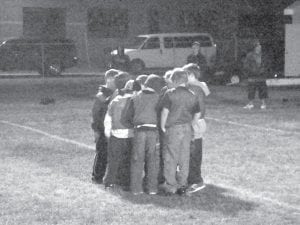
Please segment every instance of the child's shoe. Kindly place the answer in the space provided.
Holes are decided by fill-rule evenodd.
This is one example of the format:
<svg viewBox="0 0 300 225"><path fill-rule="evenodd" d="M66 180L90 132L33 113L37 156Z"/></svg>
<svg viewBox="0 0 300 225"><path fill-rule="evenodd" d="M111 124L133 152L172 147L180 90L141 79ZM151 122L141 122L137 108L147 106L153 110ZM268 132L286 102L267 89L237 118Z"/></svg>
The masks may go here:
<svg viewBox="0 0 300 225"><path fill-rule="evenodd" d="M204 183L202 181L201 183L193 184L188 188L186 192L187 194L191 194L199 191L205 188L206 187Z"/></svg>
<svg viewBox="0 0 300 225"><path fill-rule="evenodd" d="M259 107L263 110L267 109L266 108L266 104L263 104Z"/></svg>
<svg viewBox="0 0 300 225"><path fill-rule="evenodd" d="M178 188L176 192L177 194L181 196L186 194L187 188L186 186L181 186L183 187Z"/></svg>
<svg viewBox="0 0 300 225"><path fill-rule="evenodd" d="M160 191L163 195L168 196L173 195L177 192L176 191L175 189L170 187L168 184L164 183L161 185L160 186Z"/></svg>
<svg viewBox="0 0 300 225"><path fill-rule="evenodd" d="M132 194L136 196L144 194L144 192L140 191L142 192L132 192Z"/></svg>
<svg viewBox="0 0 300 225"><path fill-rule="evenodd" d="M94 177L92 177L92 182L95 184L102 184L103 183L102 179L98 179Z"/></svg>
<svg viewBox="0 0 300 225"><path fill-rule="evenodd" d="M253 103L250 103L248 104L242 108L246 109L250 109L254 108L254 107Z"/></svg>

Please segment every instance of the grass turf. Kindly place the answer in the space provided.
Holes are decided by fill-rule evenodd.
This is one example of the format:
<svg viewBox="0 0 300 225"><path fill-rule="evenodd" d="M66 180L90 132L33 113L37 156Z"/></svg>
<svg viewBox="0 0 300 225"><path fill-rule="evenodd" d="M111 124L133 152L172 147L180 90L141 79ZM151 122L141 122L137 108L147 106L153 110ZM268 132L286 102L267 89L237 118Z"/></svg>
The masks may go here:
<svg viewBox="0 0 300 225"><path fill-rule="evenodd" d="M212 87L212 93L208 100L207 116L209 117L262 127L283 130L277 132L208 120L208 131L205 138L204 149L203 176L208 184L207 188L191 197L136 196L120 191L113 192L105 191L102 185L93 185L90 180L94 151L64 142L30 131L0 123L0 224L222 224L279 224L299 224L299 129L300 125L299 110L299 89L270 89L269 108L265 111L258 110L246 111L240 108L244 105L245 95L240 87ZM0 119L39 129L46 132L93 146L93 136L90 126L91 109L95 92L100 81L95 78L67 78L65 79L48 79L45 83L40 79L0 80ZM47 96L57 99L55 104L39 105L40 98Z"/></svg>

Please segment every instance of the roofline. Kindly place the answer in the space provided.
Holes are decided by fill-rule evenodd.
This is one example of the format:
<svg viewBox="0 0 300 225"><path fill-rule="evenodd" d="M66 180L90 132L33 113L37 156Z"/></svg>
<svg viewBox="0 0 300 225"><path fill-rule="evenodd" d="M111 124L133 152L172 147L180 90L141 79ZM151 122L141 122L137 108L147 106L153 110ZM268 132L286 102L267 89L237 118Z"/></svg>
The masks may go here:
<svg viewBox="0 0 300 225"><path fill-rule="evenodd" d="M191 35L189 36L204 35L211 36L211 34L204 32L185 32L187 33L183 32L185 33L160 33L146 34L137 35L140 37L146 37L161 36L180 36Z"/></svg>

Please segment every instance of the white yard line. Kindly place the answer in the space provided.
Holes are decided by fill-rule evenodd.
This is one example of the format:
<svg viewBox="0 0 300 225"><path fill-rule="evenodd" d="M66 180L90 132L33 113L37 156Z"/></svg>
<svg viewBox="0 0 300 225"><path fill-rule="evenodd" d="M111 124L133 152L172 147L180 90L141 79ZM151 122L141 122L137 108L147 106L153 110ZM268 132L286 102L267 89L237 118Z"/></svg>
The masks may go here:
<svg viewBox="0 0 300 225"><path fill-rule="evenodd" d="M216 184L220 187L225 189L229 189L234 191L234 192L238 193L239 196L243 196L247 198L254 199L263 200L263 201L271 203L275 205L293 210L300 211L300 207L296 206L298 205L294 205L284 202L280 201L277 199L264 196L262 193L254 193L250 190L248 189L235 187L230 185L224 184L217 182L211 182L211 184Z"/></svg>
<svg viewBox="0 0 300 225"><path fill-rule="evenodd" d="M257 130L269 132L271 131L272 132L291 134L295 134L300 135L300 132L294 131L283 130L281 129L270 128L258 126L242 123L232 121L228 120L226 120L210 117L206 117L206 119L221 123L224 123L237 126L245 127Z"/></svg>
<svg viewBox="0 0 300 225"><path fill-rule="evenodd" d="M22 125L14 123L7 121L5 121L1 120L0 122L4 124L10 125L11 126L20 128L31 131L37 133L41 134L50 138L65 142L70 144L77 145L77 146L92 150L95 150L95 147L90 145L85 144L77 141L61 137L57 135L53 135L51 134L38 129L27 126Z"/></svg>
<svg viewBox="0 0 300 225"><path fill-rule="evenodd" d="M253 193L252 191L246 189L234 187L229 185L217 183L218 186L228 189L230 189L238 193L243 196L254 199L262 200L279 206L282 207L294 210L300 211L300 207L283 202L279 201L279 200L267 197L262 194L257 193ZM95 150L95 147L90 145L85 144L77 141L65 138L63 138L57 135L53 135L51 134L38 129L7 121L0 120L0 123L8 125L14 127L21 128L25 130L31 131L48 137L54 139L67 143L72 144L91 150ZM258 128L264 130L270 131L269 129L245 124L241 124L229 121L221 120L213 118L207 118L210 119L215 120L219 122L225 122L230 124L237 125L241 126L241 125L252 128ZM276 129L271 129L271 131L275 131L277 132L279 131ZM284 132L286 131L279 130L280 132Z"/></svg>

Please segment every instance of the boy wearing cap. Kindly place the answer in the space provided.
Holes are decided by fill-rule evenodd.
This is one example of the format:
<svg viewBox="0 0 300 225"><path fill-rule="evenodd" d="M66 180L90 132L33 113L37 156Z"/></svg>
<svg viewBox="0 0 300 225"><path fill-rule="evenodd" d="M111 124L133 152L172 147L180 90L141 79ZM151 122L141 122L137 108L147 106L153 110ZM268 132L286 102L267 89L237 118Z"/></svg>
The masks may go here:
<svg viewBox="0 0 300 225"><path fill-rule="evenodd" d="M121 180L121 186L128 187L129 185L129 173L130 155L131 145L133 134L133 130L125 126L121 123L121 116L129 98L132 96L132 93L128 93L128 91L123 89L125 85L130 78L129 73L122 72L115 76L115 84L118 91L118 95L112 100L108 107L104 122L105 128L105 136L109 138L108 145L108 161L105 175L103 179L103 182L106 188L114 187L115 185L119 184L118 179L119 177Z"/></svg>
<svg viewBox="0 0 300 225"><path fill-rule="evenodd" d="M204 119L205 113L205 104L204 100L206 96L208 96L210 92L205 82L200 82L199 79L201 79L201 74L199 66L195 64L186 64L183 68L188 74L188 83L187 87L196 95L199 103L200 109L200 119L192 123L193 131L193 140L191 144L190 165L188 180L189 185L190 185L186 192L187 194L191 194L200 190L205 187L201 174L202 154L202 150L203 144L202 138L206 128L206 124Z"/></svg>
<svg viewBox="0 0 300 225"><path fill-rule="evenodd" d="M197 120L199 118L200 114L198 101L196 97L186 86L187 80L188 82L187 73L181 69L175 69L171 77L174 88L168 90L163 97L163 109L161 115L161 128L165 135L165 145L163 150L164 166L164 174L165 182L162 186L163 191L167 194L181 193L182 191L186 189L189 169L190 151L190 145L192 138L192 129L191 124L193 120ZM178 167L180 171L176 171Z"/></svg>
<svg viewBox="0 0 300 225"><path fill-rule="evenodd" d="M160 92L164 85L165 84L163 78L152 74L145 80L144 88L135 95L132 98L125 116L127 122L131 123L134 128L134 134L132 154L131 158L130 183L131 192L136 195L143 193L143 179L144 163L145 165L145 178L146 192L150 194L157 194L157 189L159 165L159 150L156 146L158 140L157 117L157 113L156 109Z"/></svg>
<svg viewBox="0 0 300 225"><path fill-rule="evenodd" d="M94 104L92 110L92 122L91 126L94 132L96 147L96 153L93 166L92 181L96 183L102 183L103 175L104 177L107 161L107 140L104 134L104 119L107 109L108 104L110 100L110 98L113 93L115 89L114 76L120 72L117 70L111 69L105 72L105 85L100 85L99 90L96 96Z"/></svg>
<svg viewBox="0 0 300 225"><path fill-rule="evenodd" d="M193 53L188 56L187 59L187 64L192 63L196 64L200 67L202 75L205 79L208 68L206 58L202 55L201 51L201 47L200 43L196 41L192 45Z"/></svg>

